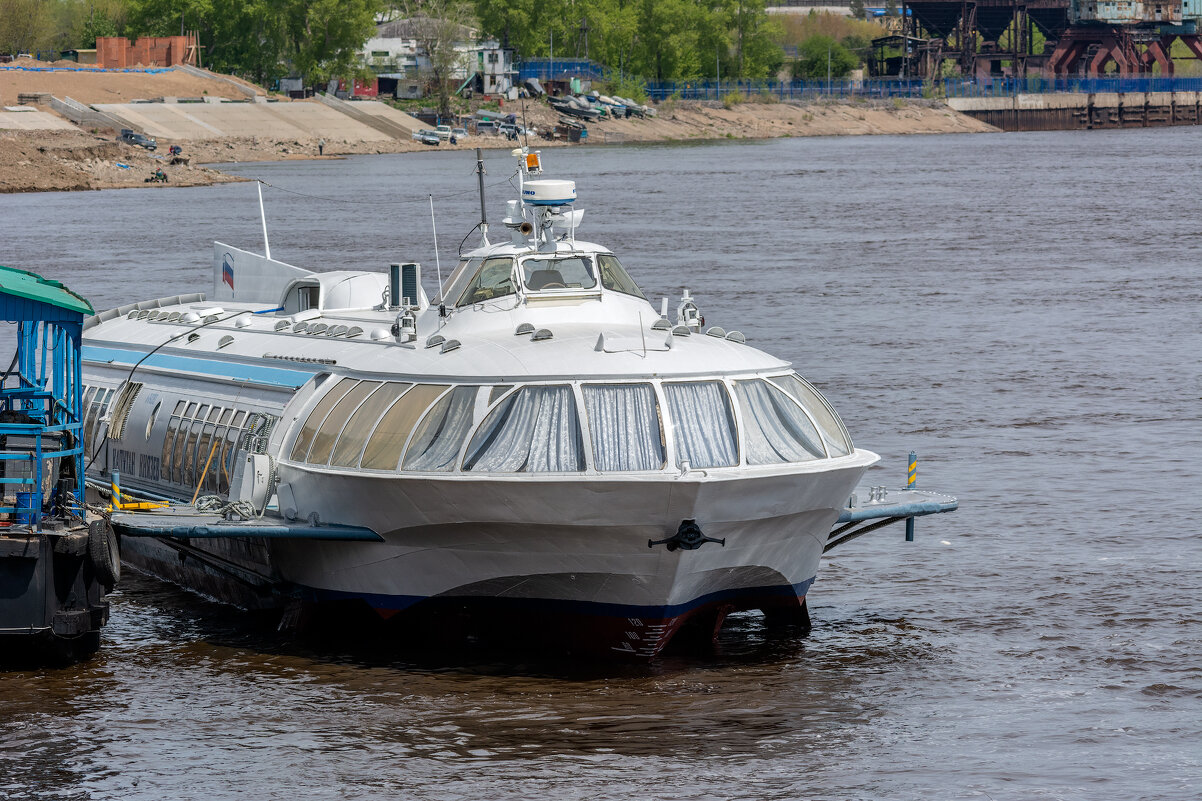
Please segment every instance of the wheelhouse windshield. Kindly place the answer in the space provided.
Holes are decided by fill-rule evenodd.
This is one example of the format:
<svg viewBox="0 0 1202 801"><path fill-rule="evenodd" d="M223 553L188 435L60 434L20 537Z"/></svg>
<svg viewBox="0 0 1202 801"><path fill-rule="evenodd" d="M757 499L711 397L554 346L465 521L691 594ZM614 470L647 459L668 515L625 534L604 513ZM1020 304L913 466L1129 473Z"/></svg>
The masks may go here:
<svg viewBox="0 0 1202 801"><path fill-rule="evenodd" d="M533 257L522 260L522 277L527 290L534 291L557 289L590 289L597 286L592 258L584 256L572 256L567 258L544 257Z"/></svg>

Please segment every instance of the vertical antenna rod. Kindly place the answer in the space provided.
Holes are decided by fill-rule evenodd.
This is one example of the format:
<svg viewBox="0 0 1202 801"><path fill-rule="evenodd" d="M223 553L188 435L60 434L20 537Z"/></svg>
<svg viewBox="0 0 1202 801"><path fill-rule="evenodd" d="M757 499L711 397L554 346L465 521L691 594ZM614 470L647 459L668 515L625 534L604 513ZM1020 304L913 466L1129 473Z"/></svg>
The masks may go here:
<svg viewBox="0 0 1202 801"><path fill-rule="evenodd" d="M438 280L439 290L438 296L441 302L443 295L443 288L438 247L437 234L432 194L428 195L430 208L436 261L436 268Z"/></svg>
<svg viewBox="0 0 1202 801"><path fill-rule="evenodd" d="M480 225L484 243L488 245L487 234L488 226L487 222L484 189L484 177L485 171L482 156L482 148L476 147L478 182L481 212L481 221Z"/></svg>
<svg viewBox="0 0 1202 801"><path fill-rule="evenodd" d="M258 197L260 208L262 226L266 258L270 260L271 256L266 223L262 194L262 182L257 180Z"/></svg>

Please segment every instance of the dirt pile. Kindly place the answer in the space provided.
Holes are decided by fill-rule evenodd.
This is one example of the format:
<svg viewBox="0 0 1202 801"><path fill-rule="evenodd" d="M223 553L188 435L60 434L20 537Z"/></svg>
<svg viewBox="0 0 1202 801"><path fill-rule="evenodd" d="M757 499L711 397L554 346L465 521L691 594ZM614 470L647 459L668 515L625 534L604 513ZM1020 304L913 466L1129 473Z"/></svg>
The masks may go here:
<svg viewBox="0 0 1202 801"><path fill-rule="evenodd" d="M28 132L0 131L0 193L40 191L61 191L148 186L145 180L160 168L168 177L167 186L193 186L242 180L201 166L195 163L171 165L170 158L116 141L112 138L76 132Z"/></svg>

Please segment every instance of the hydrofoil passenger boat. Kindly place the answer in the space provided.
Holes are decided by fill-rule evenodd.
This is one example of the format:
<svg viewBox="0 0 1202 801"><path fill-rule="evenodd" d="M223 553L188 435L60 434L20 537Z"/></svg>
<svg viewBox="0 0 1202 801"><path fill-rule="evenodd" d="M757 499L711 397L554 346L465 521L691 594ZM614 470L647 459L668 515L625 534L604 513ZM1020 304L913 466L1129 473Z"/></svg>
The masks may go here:
<svg viewBox="0 0 1202 801"><path fill-rule="evenodd" d="M393 264L388 272L310 271L223 244L214 245L212 292L133 304L93 317L84 328L85 440L92 473L128 493L194 504L157 511L113 512L127 563L213 598L247 607L370 609L407 631L423 625L516 633L523 638L595 653L654 657L688 621L711 635L730 611L760 609L774 622L806 623L805 600L836 522L875 453L857 448L830 403L786 362L749 346L740 333L706 326L686 290L673 320L650 303L612 249L580 239L574 182L542 178L537 155L521 150L521 200L509 200L503 235L465 256L432 301L423 292L419 264Z"/></svg>

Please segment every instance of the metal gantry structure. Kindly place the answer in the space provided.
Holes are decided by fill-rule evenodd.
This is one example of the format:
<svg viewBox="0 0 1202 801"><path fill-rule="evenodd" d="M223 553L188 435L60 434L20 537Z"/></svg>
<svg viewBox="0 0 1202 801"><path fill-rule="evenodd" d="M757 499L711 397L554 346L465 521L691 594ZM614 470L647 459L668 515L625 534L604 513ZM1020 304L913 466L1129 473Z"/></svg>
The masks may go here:
<svg viewBox="0 0 1202 801"><path fill-rule="evenodd" d="M940 77L945 62L955 63L961 75L987 80L993 77L1100 77L1111 73L1121 77L1173 75L1172 47L1179 39L1193 57L1202 59L1202 0L903 0L900 7L901 32L875 41L874 73L916 78Z"/></svg>

